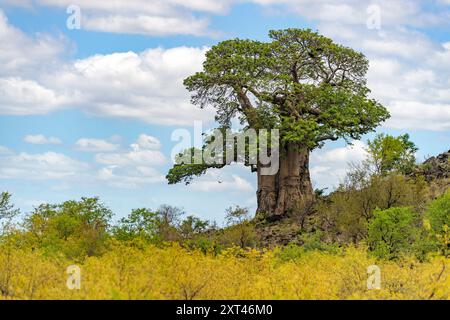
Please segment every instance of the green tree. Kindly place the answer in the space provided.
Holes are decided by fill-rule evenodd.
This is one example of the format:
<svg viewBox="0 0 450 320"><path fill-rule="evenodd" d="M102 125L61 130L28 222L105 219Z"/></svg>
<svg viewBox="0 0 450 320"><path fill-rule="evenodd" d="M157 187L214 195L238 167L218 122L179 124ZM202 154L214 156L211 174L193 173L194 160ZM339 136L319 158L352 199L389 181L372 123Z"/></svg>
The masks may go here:
<svg viewBox="0 0 450 320"><path fill-rule="evenodd" d="M409 135L406 134L396 137L389 135L379 134L372 141L368 141L369 162L374 166L377 174L385 175L387 173L395 171L404 174L409 174L413 169L416 161L415 154L418 149L413 142L409 140Z"/></svg>
<svg viewBox="0 0 450 320"><path fill-rule="evenodd" d="M447 193L435 200L430 204L428 209L425 215L426 220L426 224L432 235L433 239L437 244L442 254L446 256L450 256L450 192Z"/></svg>
<svg viewBox="0 0 450 320"><path fill-rule="evenodd" d="M99 255L105 250L106 242L109 236L110 221L112 217L112 212L100 202L98 198L81 198L81 201L67 201L60 204L43 204L37 207L24 221L23 226L33 246L42 248L48 252L55 253L63 253L70 258L81 259L87 256Z"/></svg>
<svg viewBox="0 0 450 320"><path fill-rule="evenodd" d="M11 202L11 194L7 192L4 192L0 193L0 216L1 228L2 234L11 231L12 226L12 220L17 216L20 214L20 210L15 208L13 204Z"/></svg>
<svg viewBox="0 0 450 320"><path fill-rule="evenodd" d="M113 227L113 233L116 238L123 241L128 241L136 239L134 238L139 238L147 241L151 241L155 240L158 234L158 224L157 213L145 208L138 209L133 209L130 215L120 220L118 226Z"/></svg>
<svg viewBox="0 0 450 320"><path fill-rule="evenodd" d="M227 225L234 225L239 224L250 221L250 216L248 208L244 208L239 206L234 206L236 207L230 207L226 209L226 213L225 218Z"/></svg>
<svg viewBox="0 0 450 320"><path fill-rule="evenodd" d="M238 206L230 207L226 209L225 219L227 226L223 231L222 243L229 245L238 245L242 248L254 246L256 241L256 237L254 227L251 222L251 218L248 209Z"/></svg>
<svg viewBox="0 0 450 320"><path fill-rule="evenodd" d="M199 234L207 230L209 226L209 221L205 221L192 215L187 217L180 223L178 230L179 229L180 234L184 239L188 239L195 235Z"/></svg>
<svg viewBox="0 0 450 320"><path fill-rule="evenodd" d="M369 220L368 229L368 234L367 241L370 249L376 257L390 260L400 258L402 255L414 252L414 245L420 238L419 217L409 207L396 207L385 210L375 210L373 218Z"/></svg>
<svg viewBox="0 0 450 320"><path fill-rule="evenodd" d="M389 117L388 111L376 101L370 98L365 76L368 69L368 62L363 54L338 44L310 30L289 29L269 32L270 42L234 39L222 42L214 46L207 52L202 71L186 79L184 84L192 94L192 102L202 108L212 105L216 110L216 118L221 128L229 128L232 119L238 117L246 129L280 129L280 167L275 175L262 175L263 163L248 164L257 174L258 190L257 194L258 214L264 218L283 217L302 199L313 199L314 195L309 172L309 157L311 151L322 146L326 140L358 139ZM208 168L221 168L231 162L223 161L212 164L204 163L196 164L182 162L175 165L167 175L168 183L189 182L192 177L204 174Z"/></svg>
<svg viewBox="0 0 450 320"><path fill-rule="evenodd" d="M1 193L0 194L0 219L9 219L13 218L19 214L20 212L19 210L14 208L14 206L11 202L11 194L7 192L3 192Z"/></svg>
<svg viewBox="0 0 450 320"><path fill-rule="evenodd" d="M159 243L162 241L173 241L178 240L182 237L187 237L205 230L209 223L192 216L188 216L184 221L180 218L185 214L182 209L168 205L162 205L156 210L152 210L143 208L139 209L134 209L129 216L123 218L119 221L118 225L113 228L113 235L119 240L128 241L138 239L144 240L150 242Z"/></svg>

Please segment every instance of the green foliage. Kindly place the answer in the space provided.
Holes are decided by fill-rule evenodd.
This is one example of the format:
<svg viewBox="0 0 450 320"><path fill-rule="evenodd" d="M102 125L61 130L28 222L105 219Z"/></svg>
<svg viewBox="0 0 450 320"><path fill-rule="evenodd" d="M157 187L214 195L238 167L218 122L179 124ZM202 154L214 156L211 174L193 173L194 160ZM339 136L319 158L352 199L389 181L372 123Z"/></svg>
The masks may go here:
<svg viewBox="0 0 450 320"><path fill-rule="evenodd" d="M166 176L166 178L169 184L175 184L181 182L188 184L192 181L194 177L203 175L208 169L214 168L219 169L225 166L225 164L205 163L203 157L203 152L206 147L206 144L202 150L197 149L193 148L186 150L176 156L175 162L176 164L171 168Z"/></svg>
<svg viewBox="0 0 450 320"><path fill-rule="evenodd" d="M431 235L436 243L439 249L443 255L448 256L450 255L450 192L448 192L435 200L430 204L428 209L425 215L426 221L426 225L430 231Z"/></svg>
<svg viewBox="0 0 450 320"><path fill-rule="evenodd" d="M369 248L376 257L390 260L400 258L401 256L413 253L414 244L419 240L420 232L420 220L417 214L411 208L403 207L398 207L385 210L375 210L373 219L370 219L368 226L368 234L367 241Z"/></svg>
<svg viewBox="0 0 450 320"><path fill-rule="evenodd" d="M179 241L190 240L208 230L210 226L209 221L205 221L191 215L182 220L184 213L181 209L163 204L158 210L154 211L144 208L132 210L132 213L127 217L123 218L119 221L118 225L113 228L113 234L118 240L123 241L137 242L142 241L146 243L160 244L167 241ZM195 246L195 239L194 242L188 245Z"/></svg>
<svg viewBox="0 0 450 320"><path fill-rule="evenodd" d="M128 241L133 240L136 238L140 238L146 241L150 241L154 240L157 235L158 225L157 214L145 208L139 209L134 209L129 216L121 219L118 226L113 227L113 233L115 237L119 240L124 241Z"/></svg>
<svg viewBox="0 0 450 320"><path fill-rule="evenodd" d="M180 233L181 237L185 239L189 239L200 233L204 232L208 229L209 225L209 221L205 221L191 215L191 216L186 217L180 224L178 228Z"/></svg>
<svg viewBox="0 0 450 320"><path fill-rule="evenodd" d="M365 78L368 68L368 61L363 54L346 47L336 44L330 39L310 30L288 29L269 32L270 42L235 39L221 42L213 47L207 52L202 71L185 79L184 84L192 94L192 103L202 108L212 106L216 111L216 119L222 127L229 128L234 117L239 117L245 128L262 129L279 129L282 143L288 144L292 143L311 150L321 146L328 140L347 139L358 139L389 117L389 112L379 103L370 97ZM167 178L170 183L189 182L189 177L201 175L210 167L222 167L226 164L215 166L185 163L175 165L169 172Z"/></svg>
<svg viewBox="0 0 450 320"><path fill-rule="evenodd" d="M309 251L322 251L330 253L337 253L339 250L337 245L328 243L325 240L325 236L326 236L324 232L319 230L314 231L316 232L309 232L301 233L298 238L304 250Z"/></svg>
<svg viewBox="0 0 450 320"><path fill-rule="evenodd" d="M62 253L68 257L75 259L82 259L87 256L92 256L101 254L105 249L109 234L110 221L112 217L112 212L100 202L98 198L83 198L79 201L67 201L61 204L55 205L43 204L36 208L25 220L23 224L28 240L33 247L40 247L49 253L56 254Z"/></svg>
<svg viewBox="0 0 450 320"><path fill-rule="evenodd" d="M411 173L415 165L415 152L418 150L414 143L409 140L409 135L406 134L396 137L390 135L378 134L373 141L368 140L368 151L370 155L370 160L378 174L386 174L390 172L396 171L403 174L407 174Z"/></svg>
<svg viewBox="0 0 450 320"><path fill-rule="evenodd" d="M254 224L252 222L247 208L237 206L226 209L226 227L219 229L215 223L211 223L192 216L186 217L177 227L177 231L179 235L179 240L182 245L192 249L196 248L205 253L219 254L224 248L236 246L243 248L253 247L257 246L257 237Z"/></svg>
<svg viewBox="0 0 450 320"><path fill-rule="evenodd" d="M373 217L373 213L376 208L383 210L395 207L411 207L418 212L422 212L426 206L428 199L427 195L429 188L424 178L419 176L412 178L406 174L412 170L415 161L414 154L417 149L407 134L397 137L381 134L372 141L368 140L368 157L359 164L352 164L343 184L327 197L322 198L316 208L318 213L315 221L336 240L341 243L350 242L357 243L367 237L367 222Z"/></svg>
<svg viewBox="0 0 450 320"><path fill-rule="evenodd" d="M234 225L249 221L250 220L250 216L248 208L245 208L238 206L233 207L230 207L226 209L226 214L225 218L228 225Z"/></svg>
<svg viewBox="0 0 450 320"><path fill-rule="evenodd" d="M276 257L281 261L283 262L296 261L302 257L306 251L304 247L298 245L293 243L291 243L286 246L281 248L278 248L275 252Z"/></svg>
<svg viewBox="0 0 450 320"><path fill-rule="evenodd" d="M416 180L394 173L383 176L368 176L367 170L360 167L351 171L348 175L347 182L334 192L324 199L320 200L316 208L317 213L314 222L322 228L327 231L328 235L340 243L352 242L356 244L367 236L367 221L373 217L373 213L376 208L384 210L394 207L410 206L419 211L425 207L427 200L426 194L427 186L425 182L421 179Z"/></svg>
<svg viewBox="0 0 450 320"><path fill-rule="evenodd" d="M201 235L187 241L182 242L182 246L183 245L191 250L199 249L204 255L210 254L216 256L222 252L226 247L222 244L218 242L219 237L215 236L214 237L206 235Z"/></svg>
<svg viewBox="0 0 450 320"><path fill-rule="evenodd" d="M291 261L296 261L302 257L308 252L313 251L321 252L331 254L336 254L341 251L338 245L334 243L327 243L325 240L325 232L318 230L312 232L304 232L299 235L297 239L297 243L291 242L287 246L280 248L276 251L276 255L280 261L286 262Z"/></svg>
<svg viewBox="0 0 450 320"><path fill-rule="evenodd" d="M7 192L4 192L0 193L0 220L4 219L8 220L13 218L19 214L21 212L17 209L15 209L13 204L11 204L11 194Z"/></svg>
<svg viewBox="0 0 450 320"><path fill-rule="evenodd" d="M7 192L2 192L0 195L0 232L1 230L0 236L6 236L11 234L15 232L15 226L12 220L20 214L20 210L15 208L11 201L11 194Z"/></svg>
<svg viewBox="0 0 450 320"><path fill-rule="evenodd" d="M248 221L241 222L243 223L230 226L218 231L214 237L216 243L220 245L228 247L233 246L238 246L241 248L257 247L257 236L255 232L255 228L252 223Z"/></svg>
<svg viewBox="0 0 450 320"><path fill-rule="evenodd" d="M226 210L226 217L227 227L220 231L217 236L216 241L221 244L228 246L232 245L236 245L242 248L250 247L254 247L256 244L256 236L255 229L253 224L250 220L249 212L247 208L243 208L239 206L234 206L236 207L231 207Z"/></svg>

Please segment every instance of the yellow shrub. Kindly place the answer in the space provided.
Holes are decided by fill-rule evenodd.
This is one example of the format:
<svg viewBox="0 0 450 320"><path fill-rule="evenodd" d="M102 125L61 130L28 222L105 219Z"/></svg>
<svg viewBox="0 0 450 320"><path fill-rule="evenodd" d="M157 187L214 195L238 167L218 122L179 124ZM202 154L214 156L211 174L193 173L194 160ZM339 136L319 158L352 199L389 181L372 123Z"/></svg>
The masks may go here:
<svg viewBox="0 0 450 320"><path fill-rule="evenodd" d="M169 244L163 248L151 246L142 249L118 243L112 245L110 251L99 257L89 257L79 264L81 271L81 289L70 290L66 284L68 276L66 268L75 263L61 258L47 257L36 251L3 248L0 252L0 296L4 299L450 299L450 259L437 257L426 263L420 263L414 260L403 260L399 262L377 261L367 255L366 249L349 247L337 255L315 251L306 252L297 258L286 262L278 257L276 250L257 251L231 248L216 256L203 254L199 251L188 251L175 244ZM381 271L381 289L367 290L367 268L372 265L378 265Z"/></svg>

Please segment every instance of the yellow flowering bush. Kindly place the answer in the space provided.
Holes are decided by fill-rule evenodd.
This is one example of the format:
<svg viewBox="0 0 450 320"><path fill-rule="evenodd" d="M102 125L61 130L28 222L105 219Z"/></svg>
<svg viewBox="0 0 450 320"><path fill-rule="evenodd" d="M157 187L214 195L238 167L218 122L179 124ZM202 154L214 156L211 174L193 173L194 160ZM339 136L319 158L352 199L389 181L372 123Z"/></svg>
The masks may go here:
<svg viewBox="0 0 450 320"><path fill-rule="evenodd" d="M280 249L258 251L254 249L229 248L218 255L205 254L197 250L187 250L176 244L167 244L163 246L147 246L143 248L115 242L103 256L88 257L81 262L71 261L65 258L46 255L36 250L10 250L1 247L0 254L0 298L5 299L450 299L450 258L436 257L424 263L405 258L400 261L378 261L368 255L365 247L349 247L334 253L307 251L290 260L280 258ZM367 268L375 264L380 268L381 288L368 290L367 283L368 277ZM67 287L69 275L66 271L69 265L76 265L81 269L80 289Z"/></svg>

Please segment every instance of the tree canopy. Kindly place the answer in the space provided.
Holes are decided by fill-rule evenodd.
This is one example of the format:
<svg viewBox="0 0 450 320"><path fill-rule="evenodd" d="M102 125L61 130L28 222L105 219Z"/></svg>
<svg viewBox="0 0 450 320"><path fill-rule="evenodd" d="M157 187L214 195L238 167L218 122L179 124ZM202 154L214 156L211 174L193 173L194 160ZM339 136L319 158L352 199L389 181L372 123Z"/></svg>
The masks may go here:
<svg viewBox="0 0 450 320"><path fill-rule="evenodd" d="M291 144L312 150L323 145L326 140L357 139L374 128L389 117L388 111L377 101L369 97L370 91L366 85L365 75L368 69L368 61L363 54L352 49L335 43L330 39L310 30L288 29L269 32L270 42L236 39L224 41L214 46L207 52L202 71L185 79L184 84L192 94L192 103L202 108L212 106L216 111L216 119L221 128L230 128L232 118L238 117L245 128L264 129L280 129L281 144ZM222 167L222 165L192 164L180 163L170 170L167 177L170 184L188 180L189 176L202 174L210 167Z"/></svg>
<svg viewBox="0 0 450 320"><path fill-rule="evenodd" d="M413 169L416 161L415 154L418 149L412 141L410 141L408 133L397 137L384 134L378 134L372 141L368 140L368 151L370 155L370 162L375 168L377 174L385 174L394 171L406 174L410 173Z"/></svg>

